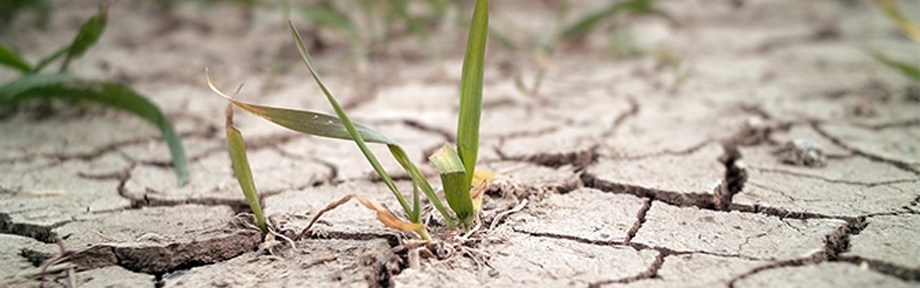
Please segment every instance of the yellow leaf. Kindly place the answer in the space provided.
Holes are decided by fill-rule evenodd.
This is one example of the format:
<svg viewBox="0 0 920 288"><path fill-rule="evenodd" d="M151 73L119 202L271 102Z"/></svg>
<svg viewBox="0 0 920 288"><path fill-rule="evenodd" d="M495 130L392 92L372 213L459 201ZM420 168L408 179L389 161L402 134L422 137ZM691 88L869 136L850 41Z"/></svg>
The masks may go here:
<svg viewBox="0 0 920 288"><path fill-rule="evenodd" d="M393 213L372 200L360 195L350 194L330 204L318 212L307 226L295 238L295 240L300 240L319 218L324 214L353 199L358 201L367 208L376 212L378 220L386 226L390 228L405 231L412 231L420 234L421 235L427 235L427 232L422 224L418 223L413 223L404 221L395 216Z"/></svg>
<svg viewBox="0 0 920 288"><path fill-rule="evenodd" d="M470 196L472 201L475 215L481 211L482 200L484 193L487 189L489 185L487 181L481 181L477 186L473 187L470 191Z"/></svg>
<svg viewBox="0 0 920 288"><path fill-rule="evenodd" d="M347 196L356 199L366 207L377 212L377 218L387 227L403 231L416 231L424 227L419 223L412 223L403 221L398 218L390 211L384 208L372 200L359 195L352 194Z"/></svg>
<svg viewBox="0 0 920 288"><path fill-rule="evenodd" d="M476 169L474 173L472 184L474 185L478 185L483 182L488 183L486 184L491 183L492 180L498 176L498 174L486 170L480 169Z"/></svg>

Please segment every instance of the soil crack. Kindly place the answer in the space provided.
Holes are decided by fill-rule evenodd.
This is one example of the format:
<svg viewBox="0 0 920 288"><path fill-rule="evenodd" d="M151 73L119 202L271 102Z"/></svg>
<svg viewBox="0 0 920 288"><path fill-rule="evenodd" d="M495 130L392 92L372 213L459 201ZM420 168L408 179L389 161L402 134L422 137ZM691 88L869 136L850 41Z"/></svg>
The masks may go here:
<svg viewBox="0 0 920 288"><path fill-rule="evenodd" d="M853 181L842 179L833 179L815 175L791 171L773 168L755 167L748 167L748 169L754 170L759 172L781 174L818 180L829 183L853 185L859 186L870 187L881 186L905 183L911 183L920 182L920 179L904 179L876 182L867 182Z"/></svg>
<svg viewBox="0 0 920 288"><path fill-rule="evenodd" d="M645 279L650 279L658 277L658 272L661 268L664 262L664 254L659 251L654 260L651 264L647 270L633 276L618 279L601 281L592 283L590 283L588 287L593 288L598 288L604 285L615 283L625 284Z"/></svg>
<svg viewBox="0 0 920 288"><path fill-rule="evenodd" d="M741 192L745 183L748 179L747 172L744 168L737 165L737 161L743 157L737 147L736 143L730 141L723 144L724 154L717 159L723 163L726 169L724 179L716 188L714 192L714 201L717 208L722 211L727 211L732 203L732 199L734 195Z"/></svg>
<svg viewBox="0 0 920 288"><path fill-rule="evenodd" d="M10 215L6 213L0 213L0 233L5 234L9 234L32 238L45 243L55 243L58 235L51 230L61 226L71 221L58 222L51 225L42 225L22 223L15 223Z"/></svg>
<svg viewBox="0 0 920 288"><path fill-rule="evenodd" d="M541 153L523 156L508 156L499 148L494 149L500 160L505 161L512 161L529 162L534 164L552 168L558 168L566 165L570 165L574 166L576 171L580 171L597 161L598 156L597 151L600 146L595 144L586 149L580 151L557 153Z"/></svg>
<svg viewBox="0 0 920 288"><path fill-rule="evenodd" d="M646 220L646 216L651 207L653 202L651 198L645 198L643 204L643 205L640 209L637 215L637 219L633 226L630 228L624 241L624 244L629 244L630 242L635 236L639 230Z"/></svg>
<svg viewBox="0 0 920 288"><path fill-rule="evenodd" d="M825 131L818 122L812 122L811 125L816 132L836 145L855 154L866 158L872 161L884 163L891 165L901 170L912 173L920 177L920 170L915 169L908 163L892 159L889 159L857 149L846 144L840 139Z"/></svg>
<svg viewBox="0 0 920 288"><path fill-rule="evenodd" d="M637 101L634 97L629 97L627 98L629 105L629 110L623 112L617 116L611 124L611 127L604 132L600 137L605 138L612 137L619 129L628 119L636 117L640 111L640 107Z"/></svg>

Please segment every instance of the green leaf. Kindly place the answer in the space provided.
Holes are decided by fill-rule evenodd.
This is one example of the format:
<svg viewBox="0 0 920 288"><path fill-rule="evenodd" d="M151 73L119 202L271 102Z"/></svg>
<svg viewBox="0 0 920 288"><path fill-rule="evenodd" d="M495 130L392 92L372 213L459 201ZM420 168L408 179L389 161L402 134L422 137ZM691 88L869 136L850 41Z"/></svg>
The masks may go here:
<svg viewBox="0 0 920 288"><path fill-rule="evenodd" d="M411 33L415 35L436 59L440 59L440 55L438 49L435 48L426 31L415 17L409 14L407 4L407 0L389 0L390 5L396 13L403 21Z"/></svg>
<svg viewBox="0 0 920 288"><path fill-rule="evenodd" d="M411 210L402 195L395 186L386 172L376 159L372 152L367 148L363 138L358 132L356 127L350 120L344 110L338 103L322 82L317 71L314 67L311 57L306 49L300 36L292 22L289 22L292 33L303 61L317 84L340 119L357 145L378 174L387 184L387 185L396 196L405 210L410 216L414 217L413 222L419 223L420 211L415 211ZM449 215L440 203L427 181L405 154L404 150L397 145L391 144L389 148L394 157L413 178L414 185L420 185L423 190L435 206L445 219L450 229L453 229L454 225Z"/></svg>
<svg viewBox="0 0 920 288"><path fill-rule="evenodd" d="M916 66L903 62L892 59L886 56L876 52L871 52L868 54L876 60L898 71L902 74L916 81L920 81L920 69Z"/></svg>
<svg viewBox="0 0 920 288"><path fill-rule="evenodd" d="M35 93L25 93L31 90L52 87L60 86L68 82L79 81L78 77L65 73L52 73L50 74L33 74L25 75L13 81L7 83L0 87L0 106L7 106L12 105L26 99L31 96L42 96ZM50 97L54 97L54 95L47 95Z"/></svg>
<svg viewBox="0 0 920 288"><path fill-rule="evenodd" d="M20 55L1 43L0 44L0 64L10 67L25 73L29 72L32 68L31 67L26 60L23 59Z"/></svg>
<svg viewBox="0 0 920 288"><path fill-rule="evenodd" d="M298 13L307 20L312 22L319 26L326 27L344 32L348 37L354 40L359 38L359 33L353 21L345 14L334 8L331 3L324 4L306 5L295 8Z"/></svg>
<svg viewBox="0 0 920 288"><path fill-rule="evenodd" d="M458 154L464 165L466 172L464 183L468 190L471 183L478 155L479 138L482 98L482 86L483 82L485 49L488 34L489 6L488 0L478 0L475 7L471 24L464 61L462 67L459 116L457 134Z"/></svg>
<svg viewBox="0 0 920 288"><path fill-rule="evenodd" d="M40 71L49 64L64 55L69 51L70 45L68 45L58 49L56 52L44 58L38 62L35 66L29 73L36 73Z"/></svg>
<svg viewBox="0 0 920 288"><path fill-rule="evenodd" d="M98 41L105 29L108 17L108 9L112 3L105 3L100 6L99 14L97 14L86 21L81 27L79 32L70 46L60 70L62 72L66 71L71 61L81 56Z"/></svg>
<svg viewBox="0 0 920 288"><path fill-rule="evenodd" d="M469 193L470 187L466 180L467 177L465 168L458 154L450 144L447 143L428 159L436 166L439 171L448 204L457 215L461 223L467 230L471 228L474 218L474 207Z"/></svg>
<svg viewBox="0 0 920 288"><path fill-rule="evenodd" d="M347 140L354 140L343 122L336 117L314 112L291 109L277 108L253 104L240 101L231 98L221 91L214 85L208 72L208 82L212 90L235 105L252 114L284 127L305 134ZM386 144L394 158L409 174L413 181L429 198L438 210L445 218L449 227L454 227L453 223L442 204L437 200L435 192L418 168L414 165L402 147L382 134L360 124L352 123L364 141L373 143ZM410 219L419 219L419 213L418 209L404 210L410 215ZM391 180L387 187L395 193L400 193ZM396 195L397 199L403 198L401 193ZM391 179L387 175L385 179Z"/></svg>
<svg viewBox="0 0 920 288"><path fill-rule="evenodd" d="M226 116L226 134L230 157L232 162L234 173L256 219L258 225L264 234L268 232L264 216L261 209L258 195L252 175L250 165L247 156L245 146L242 135L238 129L233 125L232 116L232 105L228 105Z"/></svg>
<svg viewBox="0 0 920 288"><path fill-rule="evenodd" d="M348 133L378 174L394 194L407 213L411 215L416 214L409 206L403 196L398 190L392 180L372 152L367 146L364 139L350 119L331 93L322 82L316 70L299 34L293 24L293 22L289 22L293 36L303 60L315 81L327 99L330 104L334 109L342 124L346 129ZM420 219L410 219L417 223Z"/></svg>
<svg viewBox="0 0 920 288"><path fill-rule="evenodd" d="M121 84L96 81L83 80L66 73L56 73L52 74L29 74L0 87L0 106L11 105L32 98L46 97L70 100L85 100L116 108L136 115L156 125L161 131L169 147L178 179L179 185L183 185L188 179L187 159L180 139L171 123L162 113L157 106L140 94Z"/></svg>
<svg viewBox="0 0 920 288"><path fill-rule="evenodd" d="M653 7L653 0L630 0L611 4L606 8L586 16L582 18L574 24L565 29L562 35L562 39L573 39L582 37L595 28L601 21L615 16L622 11L628 11L640 14L644 14L657 15L667 17L666 13Z"/></svg>

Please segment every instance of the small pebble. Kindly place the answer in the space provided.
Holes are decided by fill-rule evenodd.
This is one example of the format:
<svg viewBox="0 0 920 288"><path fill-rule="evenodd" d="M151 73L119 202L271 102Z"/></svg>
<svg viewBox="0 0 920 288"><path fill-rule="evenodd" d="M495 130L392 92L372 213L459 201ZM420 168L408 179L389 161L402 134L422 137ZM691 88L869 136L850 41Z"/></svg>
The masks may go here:
<svg viewBox="0 0 920 288"><path fill-rule="evenodd" d="M773 151L773 154L778 157L782 163L800 166L813 167L822 167L826 165L824 154L813 142L803 139L793 139L785 143L779 148Z"/></svg>

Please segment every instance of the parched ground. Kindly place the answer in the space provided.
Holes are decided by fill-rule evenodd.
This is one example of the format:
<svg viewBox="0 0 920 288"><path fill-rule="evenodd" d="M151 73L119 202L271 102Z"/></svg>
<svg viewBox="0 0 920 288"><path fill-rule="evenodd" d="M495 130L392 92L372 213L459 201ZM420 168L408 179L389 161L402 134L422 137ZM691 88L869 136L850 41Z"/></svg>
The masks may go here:
<svg viewBox="0 0 920 288"><path fill-rule="evenodd" d="M240 100L330 112L296 55L281 10L249 10L231 5L180 4L171 12L158 11L145 1L122 1L112 7L108 29L97 47L73 65L74 72L86 77L127 83L159 105L180 131L190 160L191 182L177 187L167 149L153 126L124 113L98 107L28 104L17 111L5 110L0 130L0 287L38 287L39 264L60 252L55 239L76 253L68 264L53 268L46 284L65 285L68 275L79 287L252 287L351 286L448 287L473 286L710 287L919 287L920 278L920 87L866 56L872 50L920 65L920 45L906 40L869 1L756 1L660 1L673 19L631 17L618 20L631 41L608 44L605 33L596 33L581 43L567 43L553 58L538 93L523 93L514 79L531 84L539 68L528 51L512 51L492 41L487 61L480 165L512 178L492 185L484 205L483 226L471 235L444 236L466 244L419 251L406 235L384 228L369 211L351 203L329 213L308 238L291 245L277 238L266 242L258 232L239 224L248 208L232 174L223 132L225 102L206 88L204 70L207 65L225 91L246 81ZM463 29L446 28L435 37L445 56L443 62L431 61L412 37L402 37L375 52L364 67L348 57L342 36L295 21L309 40L325 80L357 120L400 141L417 161L453 137L463 40ZM346 194L359 193L393 207L399 207L351 143L299 135L240 112L235 120L245 137L264 209L280 230L299 231L320 208ZM37 28L30 17L21 17L4 28L0 39L34 61L69 42L77 26L96 10L96 1L59 2L46 28ZM554 13L530 1L494 1L492 21L521 40L547 33ZM635 47L647 55L628 59L609 57L610 49ZM920 1L902 1L903 11L920 20ZM722 187L744 187L730 202L721 201ZM605 4L576 1L575 15ZM374 147L391 171L399 170L382 147ZM742 159L726 157L734 142ZM679 67L663 64L668 57L681 61ZM5 82L16 76L6 70L0 76ZM408 263L418 251L420 263Z"/></svg>

